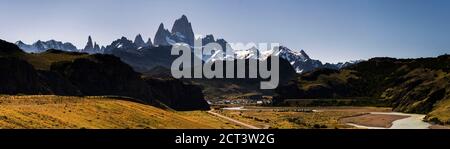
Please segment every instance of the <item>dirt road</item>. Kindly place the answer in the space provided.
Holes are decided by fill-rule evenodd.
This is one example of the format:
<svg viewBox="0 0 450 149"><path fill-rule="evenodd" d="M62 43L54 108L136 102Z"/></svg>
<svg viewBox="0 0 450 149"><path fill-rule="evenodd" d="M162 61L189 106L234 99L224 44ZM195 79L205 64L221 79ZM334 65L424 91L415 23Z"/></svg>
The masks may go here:
<svg viewBox="0 0 450 149"><path fill-rule="evenodd" d="M212 111L212 110L207 112L210 114L221 118L222 118L237 124L248 128L251 129L261 129L261 128L248 124L242 122L235 119L233 119L229 117L222 115L218 113Z"/></svg>

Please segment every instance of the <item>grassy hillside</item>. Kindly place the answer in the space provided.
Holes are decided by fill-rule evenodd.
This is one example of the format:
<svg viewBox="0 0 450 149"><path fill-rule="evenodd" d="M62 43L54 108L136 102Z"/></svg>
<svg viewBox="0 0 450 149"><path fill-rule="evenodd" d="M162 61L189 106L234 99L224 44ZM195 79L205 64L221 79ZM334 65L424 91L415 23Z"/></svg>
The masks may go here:
<svg viewBox="0 0 450 149"><path fill-rule="evenodd" d="M308 111L309 108L304 108L270 107L245 107L246 110L237 111L229 110L224 110L216 111L222 114L227 116L238 120L261 128L282 129L320 129L328 128L326 129L354 128L340 121L342 118L351 117L375 111L383 112L390 111L390 108L368 107L314 107L317 112ZM298 110L305 110L304 112L296 111Z"/></svg>
<svg viewBox="0 0 450 149"><path fill-rule="evenodd" d="M0 96L0 128L75 128L73 129L84 128L92 129L101 128L159 128L168 128L172 129L181 128L240 128L240 127L219 118L210 115L203 111L179 112L168 110L164 110L151 106L123 100L97 96L87 97L53 96L51 95L39 96Z"/></svg>
<svg viewBox="0 0 450 149"><path fill-rule="evenodd" d="M200 89L193 85L183 83L177 80L155 80L152 78L142 78L140 73L137 73L132 67L125 63L119 58L111 55L101 54L97 54L89 55L85 53L71 52L67 52L59 50L51 49L41 53L25 53L15 44L0 40L0 69L6 73L0 73L0 94L11 95L50 95L73 96L95 96L112 95L129 97L133 98L137 101L156 106L161 102L175 110L209 110L209 106L205 100L203 95Z"/></svg>
<svg viewBox="0 0 450 149"><path fill-rule="evenodd" d="M88 54L79 53L71 52L66 52L55 50L49 50L43 53L27 54L20 57L35 67L35 69L42 70L49 70L52 63L64 61L72 61L79 58L85 58L89 56Z"/></svg>
<svg viewBox="0 0 450 149"><path fill-rule="evenodd" d="M440 124L446 125L450 125L450 100L444 100L439 102L432 112L429 113L425 119L428 121L434 122Z"/></svg>
<svg viewBox="0 0 450 149"><path fill-rule="evenodd" d="M374 58L343 69L338 71L325 69L315 71L301 75L294 81L285 86L279 87L277 90L278 95L275 99L275 103L284 103L284 99L343 99L382 99L396 111L427 114L431 112L443 114L440 112L434 112L436 109L442 111L443 103L450 98L450 55L443 55L435 58L404 59L384 58Z"/></svg>

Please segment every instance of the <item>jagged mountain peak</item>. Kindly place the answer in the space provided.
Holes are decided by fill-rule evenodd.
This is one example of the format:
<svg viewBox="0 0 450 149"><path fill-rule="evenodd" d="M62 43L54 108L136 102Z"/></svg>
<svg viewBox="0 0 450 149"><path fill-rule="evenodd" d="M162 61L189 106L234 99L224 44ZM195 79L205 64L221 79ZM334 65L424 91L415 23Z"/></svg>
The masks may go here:
<svg viewBox="0 0 450 149"><path fill-rule="evenodd" d="M180 19L182 19L187 20L187 16L183 14Z"/></svg>
<svg viewBox="0 0 450 149"><path fill-rule="evenodd" d="M92 38L89 34L87 44L86 45L84 49L84 50L93 49L94 47L92 39Z"/></svg>
<svg viewBox="0 0 450 149"><path fill-rule="evenodd" d="M137 34L135 38L135 40L138 39L143 39L141 34Z"/></svg>
<svg viewBox="0 0 450 149"><path fill-rule="evenodd" d="M138 34L135 38L134 40L134 44L139 47L146 47L147 45L143 39L141 35L142 34Z"/></svg>
<svg viewBox="0 0 450 149"><path fill-rule="evenodd" d="M301 51L300 49L300 54L306 58L304 59L310 59L309 55L302 49Z"/></svg>
<svg viewBox="0 0 450 149"><path fill-rule="evenodd" d="M169 42L166 40L171 37L171 33L166 29L165 30L164 26L162 22L159 26L159 27L155 35L154 40L154 44L156 45L160 45L164 46L169 45Z"/></svg>
<svg viewBox="0 0 450 149"><path fill-rule="evenodd" d="M157 31L155 35L154 42L155 45L163 45L163 46L176 44L177 43L185 43L193 47L194 46L195 36L192 27L191 23L186 16L187 15L182 15L181 18L176 19L172 27L171 31L170 31L165 28L163 23L160 24Z"/></svg>
<svg viewBox="0 0 450 149"><path fill-rule="evenodd" d="M163 23L160 23L159 28L158 26L158 30L164 30L165 28Z"/></svg>
<svg viewBox="0 0 450 149"><path fill-rule="evenodd" d="M15 42L16 46L18 44L25 44L23 41L19 40Z"/></svg>
<svg viewBox="0 0 450 149"><path fill-rule="evenodd" d="M121 38L116 40L111 43L112 44L108 46L105 48L109 50L118 49L123 49L132 50L137 48L135 44L130 40L129 41L126 37L122 36Z"/></svg>
<svg viewBox="0 0 450 149"><path fill-rule="evenodd" d="M190 23L186 15L182 15L181 17L175 20L174 25L175 27L176 25L177 24L186 24L184 25L190 24ZM174 32L174 30L171 31Z"/></svg>
<svg viewBox="0 0 450 149"><path fill-rule="evenodd" d="M181 15L183 16L175 21L171 31L172 35L176 36L174 37L176 38L172 40L175 40L177 42L183 42L193 46L195 38L191 23L189 21L185 15Z"/></svg>
<svg viewBox="0 0 450 149"><path fill-rule="evenodd" d="M98 53L102 53L102 49L99 47L101 46L96 43L98 42L94 42L90 34L88 37L88 39L87 43L84 49L81 50L84 52L86 52L91 54Z"/></svg>
<svg viewBox="0 0 450 149"><path fill-rule="evenodd" d="M216 41L213 35L209 34L210 35L207 35L203 38L201 38L203 46L210 43L216 42Z"/></svg>

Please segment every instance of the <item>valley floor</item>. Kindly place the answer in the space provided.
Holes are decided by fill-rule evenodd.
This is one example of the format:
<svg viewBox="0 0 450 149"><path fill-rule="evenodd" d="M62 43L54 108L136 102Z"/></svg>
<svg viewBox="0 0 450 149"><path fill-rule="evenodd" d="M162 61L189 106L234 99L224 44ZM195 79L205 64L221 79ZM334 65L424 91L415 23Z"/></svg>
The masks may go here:
<svg viewBox="0 0 450 149"><path fill-rule="evenodd" d="M287 128L314 129L369 129L373 128L414 129L444 129L448 128L447 126L437 125L432 125L422 121L424 116L425 115L411 114L407 114L392 112L391 108L377 107L296 107L257 107L250 106L246 107L237 107L216 109L216 112L240 121L262 128L270 128L283 129Z"/></svg>
<svg viewBox="0 0 450 149"><path fill-rule="evenodd" d="M391 109L378 107L269 107L253 106L225 108L217 108L211 111L196 111L182 112L170 110L165 110L152 106L115 98L95 96L82 97L42 95L26 96L4 96L0 95L0 128L37 129L141 129L238 129L261 129L279 128L284 129L288 128L315 129L338 129L345 128L350 129L367 127L368 128L376 127L389 128L393 125L400 126L404 122L412 119L414 117L407 115L390 115ZM437 125L432 125L428 128L435 128L442 129L448 127Z"/></svg>
<svg viewBox="0 0 450 149"><path fill-rule="evenodd" d="M129 128L134 129L149 128L154 129L159 128L170 129L187 128L185 129L208 128L214 129L233 128L246 128L223 119L209 114L205 111L178 112L169 110L164 110L151 106L123 100L113 99L105 97L76 97L37 95L35 96L0 96L0 128L7 128L56 129L62 128L77 129L83 128L92 129L100 129L105 128L112 129Z"/></svg>

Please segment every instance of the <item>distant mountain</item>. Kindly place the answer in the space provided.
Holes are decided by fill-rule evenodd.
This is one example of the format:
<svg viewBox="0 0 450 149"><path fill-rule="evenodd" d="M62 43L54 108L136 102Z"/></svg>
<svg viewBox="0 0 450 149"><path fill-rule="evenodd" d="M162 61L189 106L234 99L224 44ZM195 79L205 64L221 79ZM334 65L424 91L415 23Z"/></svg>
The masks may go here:
<svg viewBox="0 0 450 149"><path fill-rule="evenodd" d="M94 48L94 47L91 36L89 36L88 39L88 41L84 49L85 50L89 50Z"/></svg>
<svg viewBox="0 0 450 149"><path fill-rule="evenodd" d="M363 62L363 60L357 60L353 61L345 62L334 63L336 64L327 63L323 65L323 68L333 69L337 70L341 69L357 64L361 62Z"/></svg>
<svg viewBox="0 0 450 149"><path fill-rule="evenodd" d="M154 42L155 45L159 45L164 46L172 45L176 43L185 43L191 46L194 46L195 37L193 32L191 23L190 23L185 15L182 15L182 17L176 20L170 33L169 30L165 29L163 23L161 23L155 35Z"/></svg>
<svg viewBox="0 0 450 149"><path fill-rule="evenodd" d="M121 37L121 38L114 41L109 45L105 47L105 53L109 53L107 52L115 49L119 49L129 51L135 51L137 50L139 46L134 43L132 42L134 41L129 40L125 37Z"/></svg>
<svg viewBox="0 0 450 149"><path fill-rule="evenodd" d="M170 39L171 35L171 33L166 29L165 28L163 23L162 22L159 26L154 38L154 44L160 46L168 46L170 45L168 41Z"/></svg>
<svg viewBox="0 0 450 149"><path fill-rule="evenodd" d="M312 59L309 56L304 50L300 50L299 52L295 51L281 45L277 54L272 50L260 51L256 48L251 48L247 50L235 50L233 54L236 59L265 59L272 54L286 60L290 63L297 73L302 73L311 71L315 69L322 68L328 68L337 70L351 65L359 61L342 63L332 64L328 63L324 65L321 61ZM207 57L210 61L223 60L228 60L232 59L232 55L227 55L223 58L219 57L220 53L215 53L212 57ZM208 43L214 40L212 35L209 35L202 39ZM256 55L260 55L259 57Z"/></svg>
<svg viewBox="0 0 450 149"><path fill-rule="evenodd" d="M85 53L71 52L67 52L53 49L37 54L29 54L22 51L14 44L0 40L0 69L6 73L0 73L0 94L13 95L21 94L28 95L53 95L76 96L123 96L133 101L157 106L165 108L169 107L175 110L209 110L209 105L204 99L203 94L198 86L185 83L176 79L167 79L147 77L143 78L141 74L134 71L132 67L125 63L119 58L111 55L97 54L89 55ZM44 63L51 66L44 68L40 66ZM125 37L118 42L128 42Z"/></svg>
<svg viewBox="0 0 450 149"><path fill-rule="evenodd" d="M278 96L274 97L275 104L283 104L286 99L370 99L375 100L380 99L393 107L395 111L418 113L428 113L434 111L442 114L446 111L442 111L435 109L450 98L450 55L442 55L442 56L430 58L405 59L387 58L373 58L338 70L324 69L320 69L299 75L299 76L286 85L279 86L276 90ZM445 123L450 121L448 116L444 119L434 119L437 121ZM425 119L434 120L428 117Z"/></svg>
<svg viewBox="0 0 450 149"><path fill-rule="evenodd" d="M38 40L38 41L30 45L25 43L21 41L18 41L15 43L18 47L26 52L31 53L38 53L43 52L49 49L58 49L66 51L78 51L77 47L75 46L71 43L67 42L63 43L64 42L54 40L44 41Z"/></svg>
<svg viewBox="0 0 450 149"><path fill-rule="evenodd" d="M240 49L238 50L232 49L226 40L222 39L215 39L214 35L207 35L194 40L194 34L191 23L185 15L175 21L171 31L165 28L163 23L160 24L154 38L154 44L151 44L151 39L146 44L140 34L136 36L134 42L123 37L105 48L105 53L112 54L122 58L128 63L140 71L146 72L159 65L167 67L170 67L170 63L174 58L170 56L170 52L163 52L159 50L153 51L151 46L161 46L169 51L170 51L169 47L177 43L184 43L189 44L192 48L195 40L201 40L203 45L204 46L210 43L216 43L220 45L223 50L222 52L218 51L211 55L195 55L204 62L222 60L247 59L256 59L258 54L260 54L262 60L267 58L267 57L274 52L270 50L259 53L258 49L254 48L244 50ZM323 64L321 61L310 58L308 54L304 50L296 51L283 46L280 46L279 52L274 54L288 61L293 67L297 73L302 73L311 71L315 69L321 68L340 69L351 65L357 62L351 62L332 64ZM233 51L231 55L225 55L227 49ZM169 60L163 60L160 58L166 58ZM225 57L221 57L222 53ZM160 55L162 54L169 54L167 55ZM159 57L157 58L151 58L153 57Z"/></svg>
<svg viewBox="0 0 450 149"><path fill-rule="evenodd" d="M145 42L140 34L136 35L133 41L123 37L114 41L109 45L100 47L89 35L85 48L79 51L91 54L102 53L112 54L122 58L128 63L134 67L145 72L150 70L155 66L161 65L164 66L170 66L171 59L170 52L164 52L157 50L152 52L153 46L162 46L156 49L164 49L177 43L185 43L189 45L193 48L195 40L201 40L204 46L210 43L218 43L223 49L222 53L219 51L211 55L195 55L204 62L222 60L245 59L256 59L258 54L264 59L274 52L272 51L264 51L260 53L257 48L245 49L240 49L236 50L231 48L227 41L223 39L216 39L212 34L195 39L191 23L185 15L183 15L173 23L171 31L165 28L163 23L160 24L154 38L154 43L150 38ZM296 51L283 46L280 46L279 52L274 54L288 61L294 68L297 73L305 73L319 68L340 69L344 67L347 67L359 62L359 61L332 64L328 63L324 64L321 61L310 58L308 54L304 50ZM33 52L38 53L50 49L57 49L65 51L78 51L75 46L69 43L64 43L51 40L46 42L38 41L32 45L28 45L20 41L16 43L20 48L28 52ZM233 50L233 55L226 55L226 50ZM162 58L167 58L170 60L162 60ZM160 55L164 53L170 55ZM222 54L226 57L221 57Z"/></svg>
<svg viewBox="0 0 450 149"><path fill-rule="evenodd" d="M84 49L80 50L83 52L91 54L99 53L103 53L103 49L101 48L100 47L95 41L94 44L90 35L88 38L88 39L87 43Z"/></svg>
<svg viewBox="0 0 450 149"><path fill-rule="evenodd" d="M141 35L139 34L135 37L134 44L139 47L143 47L147 45L146 44L143 39Z"/></svg>
<svg viewBox="0 0 450 149"><path fill-rule="evenodd" d="M153 44L151 38L148 38L147 42L145 43L147 47L148 46L153 46Z"/></svg>
<svg viewBox="0 0 450 149"><path fill-rule="evenodd" d="M192 46L194 45L194 42L195 38L191 23L190 23L185 15L181 15L183 16L175 21L171 31L172 35L177 38L173 38L177 43L182 42L186 43Z"/></svg>

